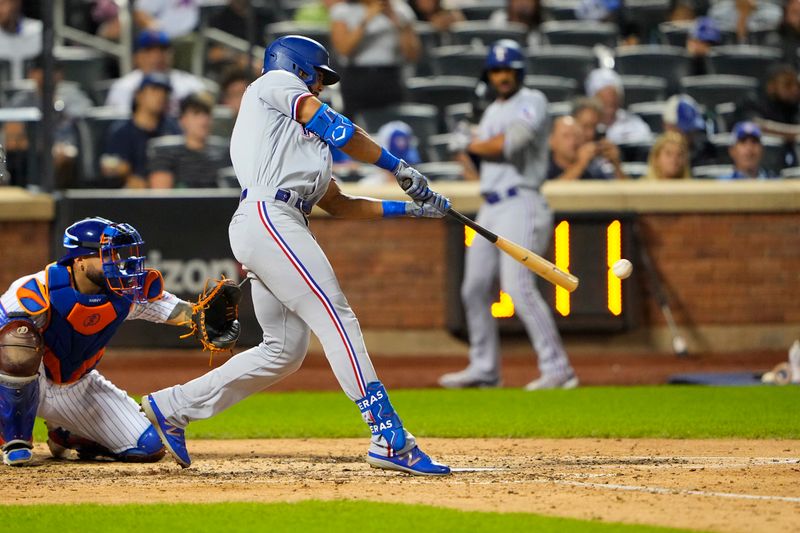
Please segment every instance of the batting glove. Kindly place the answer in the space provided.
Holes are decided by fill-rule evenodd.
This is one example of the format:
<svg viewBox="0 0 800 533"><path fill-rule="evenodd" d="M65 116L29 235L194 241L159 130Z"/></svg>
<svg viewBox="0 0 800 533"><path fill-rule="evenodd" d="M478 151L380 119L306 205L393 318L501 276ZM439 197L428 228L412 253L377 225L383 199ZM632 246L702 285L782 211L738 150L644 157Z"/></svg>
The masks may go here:
<svg viewBox="0 0 800 533"><path fill-rule="evenodd" d="M432 193L431 199L423 202L417 201L406 203L406 213L408 216L425 218L442 218L451 206L451 202L445 197L438 193Z"/></svg>
<svg viewBox="0 0 800 533"><path fill-rule="evenodd" d="M407 164L404 160L401 160L394 172L398 183L405 193L415 201L419 201L423 202L429 200L434 193L429 189L427 178L418 171Z"/></svg>
<svg viewBox="0 0 800 533"><path fill-rule="evenodd" d="M454 132L451 133L448 143L448 150L452 153L460 153L465 151L472 141L472 132L471 127L466 121L460 121L457 126Z"/></svg>

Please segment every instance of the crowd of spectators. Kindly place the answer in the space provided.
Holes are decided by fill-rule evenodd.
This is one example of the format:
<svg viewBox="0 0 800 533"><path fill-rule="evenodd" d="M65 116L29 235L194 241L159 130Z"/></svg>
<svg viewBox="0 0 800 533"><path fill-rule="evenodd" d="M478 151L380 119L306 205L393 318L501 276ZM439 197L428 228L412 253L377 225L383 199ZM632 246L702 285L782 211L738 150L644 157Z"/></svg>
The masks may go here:
<svg viewBox="0 0 800 533"><path fill-rule="evenodd" d="M549 180L621 179L759 179L780 177L782 170L799 166L797 144L800 133L800 82L798 78L800 35L800 0L665 0L661 19L646 21L622 0L575 0L569 8L542 0L316 0L229 0L225 6L202 0L133 0L132 70L126 73L110 53L103 61L105 79L87 81L70 63L70 54L56 53L54 148L57 187L117 187L140 188L212 187L236 185L226 150L243 91L260 73L261 59L204 34L207 27L259 47L292 28L324 42L343 80L325 96L333 105L375 134L385 125L380 140L422 161L448 162L460 169L448 178L465 179L474 174L474 162L448 150L441 139L456 130L459 119L476 120L480 109L482 68L479 63L456 72L475 88L456 87L437 99L412 91L413 79L442 80L455 72L436 63L436 49L462 47L458 54L479 56L494 39L511 37L527 47L530 59L565 44L581 46L593 64L580 75L566 74L567 69L528 70L527 86L549 90L538 80L550 76L575 90L551 104ZM0 0L0 142L6 150L12 185L35 185L36 160L43 155L36 129L38 115L20 111L42 109L41 10L53 8L49 2ZM640 48L644 45L686 57L685 68L678 77L665 65L663 75L666 89L648 100L637 95L636 78L654 74L622 70L616 59L621 51ZM124 30L117 3L110 0L60 0L66 5L65 23L114 42ZM719 102L692 92L684 80L702 80L730 73L752 80L753 88ZM751 54L763 53L763 71L720 72L716 59L731 50ZM366 173L342 154L333 154L337 169L346 180L382 181L383 176ZM430 131L399 105L413 103L435 107ZM588 41L589 28L616 28L613 43L602 37ZM553 32L558 23L573 23L566 33ZM380 123L364 121L369 116L382 116ZM61 50L82 47L67 41Z"/></svg>

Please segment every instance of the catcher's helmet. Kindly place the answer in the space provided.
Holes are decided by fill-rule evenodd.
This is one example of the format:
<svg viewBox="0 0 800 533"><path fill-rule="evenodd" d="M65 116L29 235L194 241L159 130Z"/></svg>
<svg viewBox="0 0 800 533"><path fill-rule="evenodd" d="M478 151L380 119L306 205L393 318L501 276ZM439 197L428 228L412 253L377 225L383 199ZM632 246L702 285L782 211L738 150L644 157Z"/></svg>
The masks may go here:
<svg viewBox="0 0 800 533"><path fill-rule="evenodd" d="M145 256L141 255L140 250L144 243L138 231L127 223L116 223L101 217L91 217L74 223L65 230L63 244L68 252L58 260L58 264L68 264L78 257L98 255L102 262L103 272L109 288L116 293L140 304L148 300L142 291L147 272L144 267Z"/></svg>
<svg viewBox="0 0 800 533"><path fill-rule="evenodd" d="M522 49L518 43L509 39L502 39L495 42L491 45L486 59L485 65L484 78L488 71L494 69L509 68L515 70L520 80L524 77L525 71L525 56Z"/></svg>
<svg viewBox="0 0 800 533"><path fill-rule="evenodd" d="M278 38L266 48L262 73L274 70L283 70L291 72L298 76L307 86L316 82L318 74L317 69L322 72L324 85L332 85L340 80L340 76L329 65L329 53L320 43L312 39L298 35L289 35Z"/></svg>

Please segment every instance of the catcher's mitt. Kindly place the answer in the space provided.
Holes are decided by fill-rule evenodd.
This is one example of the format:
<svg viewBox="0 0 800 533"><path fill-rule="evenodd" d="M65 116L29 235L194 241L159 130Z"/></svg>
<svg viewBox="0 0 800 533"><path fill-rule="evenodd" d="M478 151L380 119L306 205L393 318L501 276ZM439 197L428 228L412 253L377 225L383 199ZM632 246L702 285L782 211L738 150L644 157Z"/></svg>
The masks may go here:
<svg viewBox="0 0 800 533"><path fill-rule="evenodd" d="M180 338L195 336L203 346L203 350L208 350L212 353L232 349L240 336L240 324L238 320L238 307L242 294L241 288L234 281L224 278L220 280L207 280L202 294L200 294L196 303L192 302L192 314L191 319L183 324L189 327L191 331Z"/></svg>

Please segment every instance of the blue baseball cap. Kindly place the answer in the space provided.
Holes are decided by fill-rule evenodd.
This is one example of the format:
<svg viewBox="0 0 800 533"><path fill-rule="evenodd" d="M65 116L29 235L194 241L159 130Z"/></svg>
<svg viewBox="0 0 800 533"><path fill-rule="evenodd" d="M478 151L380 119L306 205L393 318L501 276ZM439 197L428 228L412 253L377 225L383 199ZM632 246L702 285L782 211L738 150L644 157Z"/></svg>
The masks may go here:
<svg viewBox="0 0 800 533"><path fill-rule="evenodd" d="M691 97L687 95L674 95L667 100L662 116L663 122L666 124L674 125L684 133L689 133L695 131L702 131L706 129L705 120L696 101Z"/></svg>
<svg viewBox="0 0 800 533"><path fill-rule="evenodd" d="M719 28L716 22L711 17L698 17L690 32L690 36L695 39L712 44L718 44L722 42L722 36Z"/></svg>
<svg viewBox="0 0 800 533"><path fill-rule="evenodd" d="M402 121L390 121L382 126L377 133L377 137L381 145L394 155L412 165L421 163L421 159L416 144L416 140L410 126L406 123Z"/></svg>
<svg viewBox="0 0 800 533"><path fill-rule="evenodd" d="M169 37L165 32L156 30L144 30L138 34L134 44L135 51L142 49L157 47L165 48L171 46L171 42Z"/></svg>
<svg viewBox="0 0 800 533"><path fill-rule="evenodd" d="M760 142L762 134L761 130L758 125L753 122L748 121L744 121L736 124L733 129L732 133L733 133L734 142L740 142L748 138L752 138Z"/></svg>

